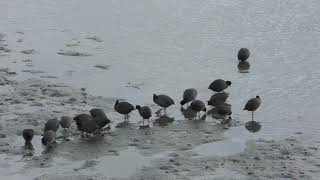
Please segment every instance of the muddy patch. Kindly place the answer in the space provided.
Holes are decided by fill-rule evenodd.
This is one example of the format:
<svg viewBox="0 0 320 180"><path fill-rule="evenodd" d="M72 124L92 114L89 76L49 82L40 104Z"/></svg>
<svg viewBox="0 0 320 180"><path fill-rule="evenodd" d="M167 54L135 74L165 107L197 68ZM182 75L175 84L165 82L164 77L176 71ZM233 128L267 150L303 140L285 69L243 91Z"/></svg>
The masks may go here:
<svg viewBox="0 0 320 180"><path fill-rule="evenodd" d="M29 55L35 54L37 52L33 49L29 49L27 50L22 50L21 53Z"/></svg>
<svg viewBox="0 0 320 180"><path fill-rule="evenodd" d="M111 65L105 65L99 64L101 65L95 65L94 67L98 68L99 69L107 70L110 69Z"/></svg>
<svg viewBox="0 0 320 180"><path fill-rule="evenodd" d="M96 36L89 36L85 37L85 39L94 40L92 41L98 42L102 42L104 41L100 38Z"/></svg>

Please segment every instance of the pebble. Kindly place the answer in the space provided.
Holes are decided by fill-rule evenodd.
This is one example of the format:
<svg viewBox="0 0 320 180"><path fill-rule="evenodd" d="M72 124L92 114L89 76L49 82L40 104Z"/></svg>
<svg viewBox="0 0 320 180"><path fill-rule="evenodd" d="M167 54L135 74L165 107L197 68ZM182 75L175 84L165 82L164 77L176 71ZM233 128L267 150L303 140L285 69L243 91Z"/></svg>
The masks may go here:
<svg viewBox="0 0 320 180"><path fill-rule="evenodd" d="M35 52L35 50L33 49L28 49L30 50L25 50L21 51L21 53L26 54L34 54Z"/></svg>

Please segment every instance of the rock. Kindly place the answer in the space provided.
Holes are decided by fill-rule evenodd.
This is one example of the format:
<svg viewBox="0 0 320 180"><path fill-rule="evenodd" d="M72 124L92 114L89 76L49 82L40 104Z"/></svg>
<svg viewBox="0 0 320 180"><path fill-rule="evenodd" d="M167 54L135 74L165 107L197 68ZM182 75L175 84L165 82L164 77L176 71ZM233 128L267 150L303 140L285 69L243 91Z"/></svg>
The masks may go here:
<svg viewBox="0 0 320 180"><path fill-rule="evenodd" d="M43 75L45 76L40 76L40 78L45 78L54 79L58 78L58 77L50 75Z"/></svg>
<svg viewBox="0 0 320 180"><path fill-rule="evenodd" d="M73 97L72 97L68 99L67 103L73 103L77 101L77 99Z"/></svg>
<svg viewBox="0 0 320 180"><path fill-rule="evenodd" d="M59 55L70 56L81 56L79 57L93 56L91 54L82 52L72 51L62 51L58 52Z"/></svg>
<svg viewBox="0 0 320 180"><path fill-rule="evenodd" d="M260 160L260 157L259 156L255 156L254 159L255 160Z"/></svg>
<svg viewBox="0 0 320 180"><path fill-rule="evenodd" d="M15 72L8 72L9 75L17 75L17 73Z"/></svg>
<svg viewBox="0 0 320 180"><path fill-rule="evenodd" d="M32 62L32 60L30 59L26 59L22 60L22 62Z"/></svg>

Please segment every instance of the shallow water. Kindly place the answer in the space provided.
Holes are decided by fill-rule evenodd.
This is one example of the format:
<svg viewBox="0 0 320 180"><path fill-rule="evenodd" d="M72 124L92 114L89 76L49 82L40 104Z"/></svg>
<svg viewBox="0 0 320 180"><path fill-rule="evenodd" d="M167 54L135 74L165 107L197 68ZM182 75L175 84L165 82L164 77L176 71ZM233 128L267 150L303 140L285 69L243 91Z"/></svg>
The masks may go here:
<svg viewBox="0 0 320 180"><path fill-rule="evenodd" d="M320 129L319 113L320 63L320 35L320 2L314 0L300 1L296 0L288 1L238 1L234 0L226 1L181 1L131 1L127 0L95 2L80 0L61 1L2 0L0 4L0 32L7 34L8 48L13 50L1 59L0 66L7 66L18 72L18 79L49 75L59 77L50 81L65 82L80 88L85 87L90 93L107 97L123 98L135 104L152 104L152 93L163 93L174 97L177 105L168 109L171 116L178 120L184 119L180 112L178 103L184 89L192 87L197 88L200 100L208 100L212 93L207 89L212 80L219 78L233 81L232 86L226 91L230 94L229 101L233 111L232 118L246 123L251 117L249 113L242 110L244 105L249 98L259 95L262 99L262 105L255 115L256 121L261 122L262 128L258 133L253 134L246 131L244 127L231 131L229 140L242 134L245 139L264 137L272 139L286 137L295 132L303 132L312 138ZM239 73L237 67L237 50L242 47L248 47L251 52L250 62L251 66L250 73ZM63 56L56 53L62 50L74 50L93 55L84 57ZM40 75L20 71L29 69L46 71ZM35 53L31 55L21 54L20 50L35 49ZM22 59L32 59L32 67L26 65ZM104 41L98 42L86 37L96 36ZM107 65L108 69L95 68L96 65ZM112 113L110 117L120 119L119 115ZM153 106L154 113L159 108ZM23 42L16 42L21 38Z"/></svg>
<svg viewBox="0 0 320 180"><path fill-rule="evenodd" d="M30 168L27 161L23 161L23 159L26 159L19 156L9 157L4 154L0 156L1 161L0 168L1 178L18 179L29 179L39 177L53 177L56 175L73 176L71 175L94 176L99 175L99 176L111 178L123 178L128 177L134 174L134 173L145 165L148 165L153 158L140 155L138 151L132 147L129 147L128 149L121 151L118 155L114 155L85 160L77 161L72 161L59 157L54 157L51 161L49 166L38 167ZM34 154L39 157L46 155ZM40 148L35 146L34 145L35 149Z"/></svg>

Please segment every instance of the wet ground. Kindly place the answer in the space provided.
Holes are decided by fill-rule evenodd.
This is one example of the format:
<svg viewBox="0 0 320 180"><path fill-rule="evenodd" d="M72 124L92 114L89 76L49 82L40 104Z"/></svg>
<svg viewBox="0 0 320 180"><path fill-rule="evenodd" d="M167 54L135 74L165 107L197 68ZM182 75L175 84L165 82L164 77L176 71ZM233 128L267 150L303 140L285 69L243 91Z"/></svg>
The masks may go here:
<svg viewBox="0 0 320 180"><path fill-rule="evenodd" d="M16 1L0 1L0 61L1 69L1 138L1 158L5 161L0 171L3 176L20 178L24 175L46 179L55 179L73 175L78 178L97 177L136 177L209 179L230 178L243 175L245 179L249 177L259 178L246 169L246 163L254 163L244 159L260 153L272 154L270 158L277 159L278 154L271 153L268 148L279 145L279 140L286 146L292 144L306 146L297 151L292 147L291 155L306 158L296 165L304 174L294 173L276 176L277 169L256 173L267 178L309 178L318 173L317 135L319 131L319 81L320 77L319 48L320 17L318 11L320 3L312 0L304 1L259 1L208 1L196 2L190 1L158 2L142 1L138 2L124 1L112 1L95 3L84 1L50 1L34 2L30 0ZM103 108L112 121L112 129L106 137L83 140L79 139L77 129L72 128L71 141L59 141L56 149L51 155L42 155L43 147L35 142L35 155L27 158L22 158L24 153L21 149L19 136L23 128L34 128L39 136L45 121L50 118L86 112L93 107ZM232 104L232 124L220 124L218 120L209 116L204 120L194 122L185 119L186 114L182 114L178 105L184 89L192 87L198 89L199 99L207 101L213 93L206 88L217 77L232 81L232 86L226 90L230 95L228 103ZM132 113L130 124L122 124L123 117L113 111L113 104L118 97L134 104L151 106L154 114L152 128L140 129L140 118L137 112ZM168 109L169 117L158 117L155 113L159 109L152 101L152 93L164 93L174 98L176 105ZM262 98L262 105L255 115L256 120L262 127L246 124L251 118L249 113L242 110L247 100L257 95ZM249 73L239 73L237 67L237 50L242 47L248 47L251 52ZM208 155L218 162L232 162L231 157L240 157L246 162L223 165L211 164L214 173L208 173L200 157ZM176 153L186 158L198 154L193 160L188 158L181 160L185 165L179 168L175 166L161 167L171 153ZM262 148L251 146L259 139L263 139ZM199 168L197 172L204 175L198 176L188 171ZM266 169L268 162L264 161L258 165ZM286 166L287 161L280 158L279 162ZM294 135L294 142L285 140ZM310 159L304 157L305 148ZM229 174L229 177L222 177L218 174Z"/></svg>

